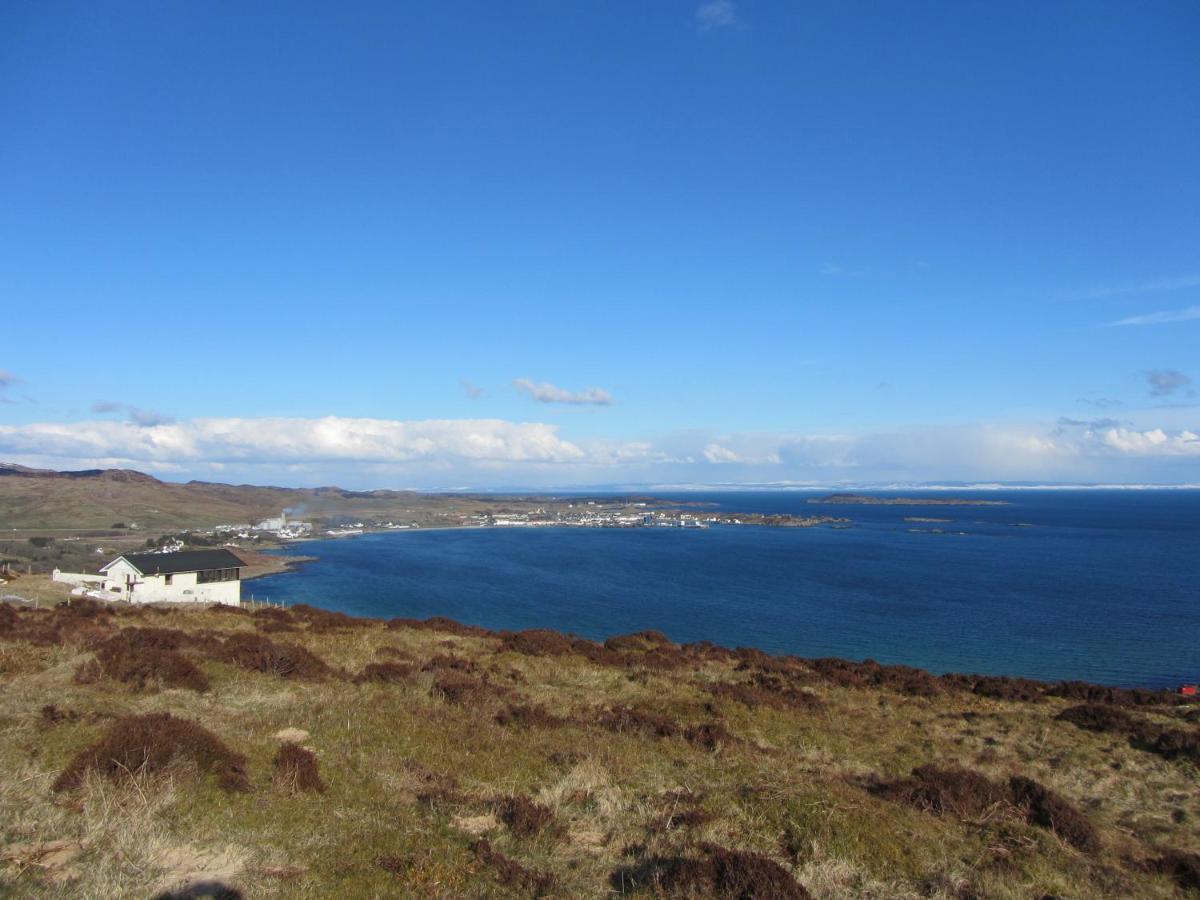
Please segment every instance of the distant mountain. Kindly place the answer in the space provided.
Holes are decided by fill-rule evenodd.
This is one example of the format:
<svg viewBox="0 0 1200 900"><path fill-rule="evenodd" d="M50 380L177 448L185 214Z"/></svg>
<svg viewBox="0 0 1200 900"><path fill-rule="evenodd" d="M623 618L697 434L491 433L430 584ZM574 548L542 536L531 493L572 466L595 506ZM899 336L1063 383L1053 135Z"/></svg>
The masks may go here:
<svg viewBox="0 0 1200 900"><path fill-rule="evenodd" d="M134 470L120 469L97 469L60 471L45 469L37 469L9 463L0 463L0 477L84 479L100 479L119 482L161 483L159 480L148 474Z"/></svg>
<svg viewBox="0 0 1200 900"><path fill-rule="evenodd" d="M348 491L337 487L299 488L225 484L199 481L180 483L163 481L145 473L123 469L99 469L75 471L36 469L10 463L0 463L0 529L88 530L110 528L115 522L133 523L150 532L210 527L219 524L253 523L286 510L298 516L384 518L435 510L447 506L448 498L405 491Z"/></svg>

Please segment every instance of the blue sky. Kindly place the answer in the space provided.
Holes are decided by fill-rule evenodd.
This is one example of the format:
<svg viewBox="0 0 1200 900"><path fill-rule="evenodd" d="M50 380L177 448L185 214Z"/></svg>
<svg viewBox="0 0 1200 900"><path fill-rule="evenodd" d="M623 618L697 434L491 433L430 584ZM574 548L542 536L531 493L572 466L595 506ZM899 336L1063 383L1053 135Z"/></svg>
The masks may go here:
<svg viewBox="0 0 1200 900"><path fill-rule="evenodd" d="M1194 3L997 3L546 2L512 4L6 3L0 11L0 304L0 459L59 468L110 463L181 477L357 486L480 487L638 483L977 480L1200 482L1200 8Z"/></svg>

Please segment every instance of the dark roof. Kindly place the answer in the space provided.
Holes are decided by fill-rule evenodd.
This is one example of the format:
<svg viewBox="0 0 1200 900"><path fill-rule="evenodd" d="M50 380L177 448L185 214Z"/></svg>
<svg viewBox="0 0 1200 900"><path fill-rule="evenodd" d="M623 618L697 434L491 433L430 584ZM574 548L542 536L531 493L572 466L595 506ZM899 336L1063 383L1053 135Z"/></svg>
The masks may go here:
<svg viewBox="0 0 1200 900"><path fill-rule="evenodd" d="M167 553L146 553L126 554L122 557L144 575L171 574L216 569L242 567L246 565L242 559L226 549L183 551Z"/></svg>

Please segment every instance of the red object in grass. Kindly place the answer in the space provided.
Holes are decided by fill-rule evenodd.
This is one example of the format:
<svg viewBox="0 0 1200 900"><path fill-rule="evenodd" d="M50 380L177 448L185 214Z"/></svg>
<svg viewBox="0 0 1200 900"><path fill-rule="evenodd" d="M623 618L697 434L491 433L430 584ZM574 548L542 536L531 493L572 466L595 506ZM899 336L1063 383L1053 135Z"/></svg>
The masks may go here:
<svg viewBox="0 0 1200 900"><path fill-rule="evenodd" d="M1194 684L1185 684L1180 687L1179 692L1181 695L1188 696L1196 696L1200 691L1200 687Z"/></svg>

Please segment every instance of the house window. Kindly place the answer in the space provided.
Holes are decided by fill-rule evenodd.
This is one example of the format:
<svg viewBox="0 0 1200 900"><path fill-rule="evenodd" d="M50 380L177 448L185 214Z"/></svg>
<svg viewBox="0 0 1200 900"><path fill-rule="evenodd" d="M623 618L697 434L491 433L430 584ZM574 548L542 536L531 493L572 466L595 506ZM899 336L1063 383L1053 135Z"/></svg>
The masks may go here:
<svg viewBox="0 0 1200 900"><path fill-rule="evenodd" d="M172 584L173 574L167 574L163 576L165 585L169 586Z"/></svg>
<svg viewBox="0 0 1200 900"><path fill-rule="evenodd" d="M204 570L197 573L197 583L207 583L239 580L239 568L223 568L219 569Z"/></svg>

